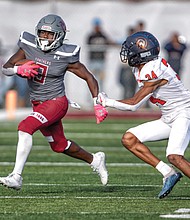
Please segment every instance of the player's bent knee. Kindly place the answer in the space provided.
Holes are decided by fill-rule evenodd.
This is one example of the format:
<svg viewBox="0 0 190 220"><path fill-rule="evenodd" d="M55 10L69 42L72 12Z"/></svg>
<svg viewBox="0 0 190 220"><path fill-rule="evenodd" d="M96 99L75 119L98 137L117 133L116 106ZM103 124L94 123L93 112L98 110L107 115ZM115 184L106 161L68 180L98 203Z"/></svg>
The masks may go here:
<svg viewBox="0 0 190 220"><path fill-rule="evenodd" d="M130 149L132 145L136 142L137 138L131 133L130 132L126 132L123 136L121 141L124 147L127 147L125 148Z"/></svg>
<svg viewBox="0 0 190 220"><path fill-rule="evenodd" d="M175 165L180 164L182 159L183 159L183 156L174 154L171 154L167 156L168 161L172 164Z"/></svg>
<svg viewBox="0 0 190 220"><path fill-rule="evenodd" d="M58 153L62 153L71 146L70 145L71 142L66 140L65 138L64 140L62 140L58 142L50 142L51 149L55 152Z"/></svg>

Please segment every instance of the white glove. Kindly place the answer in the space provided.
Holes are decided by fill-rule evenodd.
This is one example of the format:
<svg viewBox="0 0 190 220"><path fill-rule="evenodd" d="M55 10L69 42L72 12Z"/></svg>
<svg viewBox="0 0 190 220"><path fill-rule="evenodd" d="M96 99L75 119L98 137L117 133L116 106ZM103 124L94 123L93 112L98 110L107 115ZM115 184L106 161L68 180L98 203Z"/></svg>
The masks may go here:
<svg viewBox="0 0 190 220"><path fill-rule="evenodd" d="M102 92L100 94L99 92L97 99L97 103L102 105L103 107L107 107L106 102L107 104L108 97L106 93Z"/></svg>
<svg viewBox="0 0 190 220"><path fill-rule="evenodd" d="M68 104L69 102L70 106L76 109L80 110L80 108L81 108L79 104L69 99L68 100Z"/></svg>

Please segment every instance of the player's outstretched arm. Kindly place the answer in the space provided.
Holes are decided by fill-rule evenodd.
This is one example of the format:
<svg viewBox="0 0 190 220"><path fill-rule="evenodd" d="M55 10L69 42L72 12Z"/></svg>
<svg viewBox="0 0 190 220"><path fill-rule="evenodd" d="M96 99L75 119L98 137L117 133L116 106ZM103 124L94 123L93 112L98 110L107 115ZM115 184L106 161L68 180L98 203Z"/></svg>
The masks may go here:
<svg viewBox="0 0 190 220"><path fill-rule="evenodd" d="M144 82L144 86L131 98L127 99L119 100L118 101L110 98L104 93L99 93L98 96L97 102L101 104L102 106L106 107L110 107L115 108L121 110L135 111L147 101L152 96L154 91L159 87L165 85L167 82L167 80L163 79L160 80L148 82Z"/></svg>
<svg viewBox="0 0 190 220"><path fill-rule="evenodd" d="M77 63L69 64L67 70L72 72L77 76L86 81L87 84L92 95L94 102L94 108L96 120L97 125L98 124L100 123L107 117L108 113L108 112L105 107L96 102L98 94L98 90L99 90L97 81L94 77L88 70L85 66L85 65L79 62L75 62Z"/></svg>
<svg viewBox="0 0 190 220"><path fill-rule="evenodd" d="M151 97L152 93L151 93L146 96L136 104L133 105L124 103L113 99L108 98L108 96L104 93L99 93L98 96L98 104L99 102L102 106L107 107L117 108L115 109L126 111L126 110L131 111L135 111L141 106Z"/></svg>

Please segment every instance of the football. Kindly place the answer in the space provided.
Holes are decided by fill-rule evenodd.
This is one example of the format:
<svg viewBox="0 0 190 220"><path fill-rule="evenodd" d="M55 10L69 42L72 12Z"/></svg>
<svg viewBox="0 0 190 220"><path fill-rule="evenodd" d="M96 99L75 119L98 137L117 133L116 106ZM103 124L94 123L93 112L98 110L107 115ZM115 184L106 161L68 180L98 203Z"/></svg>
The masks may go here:
<svg viewBox="0 0 190 220"><path fill-rule="evenodd" d="M17 61L15 64L15 66L20 66L30 61L30 62L34 62L28 65L30 66L30 67L34 65L35 65L37 64L33 61L28 59L24 59ZM29 78L21 74L17 74L19 77L24 78ZM34 66L34 70L38 72L38 68L35 68ZM39 66L38 64L37 66Z"/></svg>
<svg viewBox="0 0 190 220"><path fill-rule="evenodd" d="M29 61L33 61L28 59L27 59L23 59L18 61L14 64L17 66L23 65L24 64Z"/></svg>

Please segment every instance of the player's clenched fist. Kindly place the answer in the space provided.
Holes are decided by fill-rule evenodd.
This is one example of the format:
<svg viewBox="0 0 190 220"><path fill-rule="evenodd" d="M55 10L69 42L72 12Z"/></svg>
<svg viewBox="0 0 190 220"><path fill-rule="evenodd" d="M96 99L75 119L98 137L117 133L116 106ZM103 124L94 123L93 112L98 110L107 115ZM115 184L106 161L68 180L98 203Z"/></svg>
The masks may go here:
<svg viewBox="0 0 190 220"><path fill-rule="evenodd" d="M14 67L14 71L18 73L16 74L22 77L30 79L36 76L37 74L38 76L38 69L41 67L33 61L26 61L28 62L21 64L23 65L17 65L17 63Z"/></svg>
<svg viewBox="0 0 190 220"><path fill-rule="evenodd" d="M96 118L96 123L98 124L102 122L107 116L108 114L108 110L107 112L106 108L99 104L95 104L97 105L94 105L94 109Z"/></svg>

